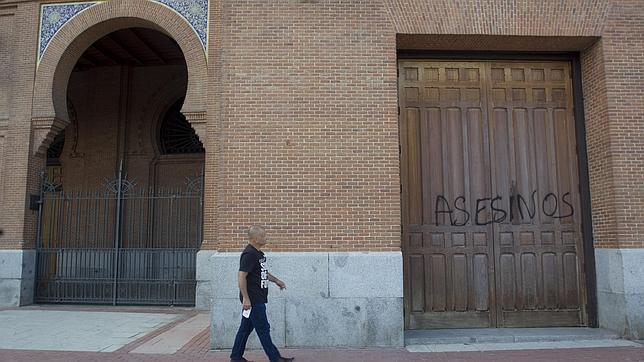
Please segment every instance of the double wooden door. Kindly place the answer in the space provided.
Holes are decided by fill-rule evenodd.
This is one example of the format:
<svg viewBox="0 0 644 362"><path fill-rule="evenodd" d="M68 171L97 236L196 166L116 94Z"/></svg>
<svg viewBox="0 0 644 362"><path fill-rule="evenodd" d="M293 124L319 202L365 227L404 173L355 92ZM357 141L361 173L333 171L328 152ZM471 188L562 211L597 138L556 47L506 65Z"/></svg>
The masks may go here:
<svg viewBox="0 0 644 362"><path fill-rule="evenodd" d="M569 326L586 325L585 290L577 162L570 69L568 62L535 62L489 61L485 62L403 61L399 65L399 90L401 153L403 246L405 277L405 320L408 329L437 328Z"/></svg>

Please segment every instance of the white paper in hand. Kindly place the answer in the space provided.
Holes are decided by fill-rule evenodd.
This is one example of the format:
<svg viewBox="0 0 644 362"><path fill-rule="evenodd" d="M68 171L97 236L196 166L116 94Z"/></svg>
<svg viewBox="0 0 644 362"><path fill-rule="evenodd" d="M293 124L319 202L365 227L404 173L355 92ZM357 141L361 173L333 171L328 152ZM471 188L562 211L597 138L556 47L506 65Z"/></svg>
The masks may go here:
<svg viewBox="0 0 644 362"><path fill-rule="evenodd" d="M250 316L251 308L250 308L246 310L243 310L242 312L242 316L245 318L249 318Z"/></svg>

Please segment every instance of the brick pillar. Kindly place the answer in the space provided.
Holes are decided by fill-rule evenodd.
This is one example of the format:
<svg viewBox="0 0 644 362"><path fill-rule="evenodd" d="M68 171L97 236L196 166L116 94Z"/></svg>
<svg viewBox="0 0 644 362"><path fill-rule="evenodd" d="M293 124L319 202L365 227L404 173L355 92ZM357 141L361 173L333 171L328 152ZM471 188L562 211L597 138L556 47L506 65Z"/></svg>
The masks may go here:
<svg viewBox="0 0 644 362"><path fill-rule="evenodd" d="M8 117L4 145L3 163L4 169L0 170L3 174L2 197L2 209L0 213L0 226L5 232L0 238L0 306L15 306L33 303L33 288L35 256L34 246L35 226L35 212L28 209L29 195L37 189L36 170L45 160L41 157L36 157L32 148L31 119L34 72L36 68L35 50L38 28L32 25L38 23L39 7L38 3L19 3L15 9L7 8L11 11L0 18L4 21L9 21L12 25L12 35L9 42L5 44L11 56L9 67L11 71L9 87Z"/></svg>
<svg viewBox="0 0 644 362"><path fill-rule="evenodd" d="M644 7L638 1L625 1L614 4L607 19L601 40L582 53L582 60L591 192L597 275L598 318L600 326L613 330L626 337L636 339L644 339L644 238L644 185L642 176L644 172L644 125L642 105L644 101L644 87L641 77L641 71L644 58Z"/></svg>

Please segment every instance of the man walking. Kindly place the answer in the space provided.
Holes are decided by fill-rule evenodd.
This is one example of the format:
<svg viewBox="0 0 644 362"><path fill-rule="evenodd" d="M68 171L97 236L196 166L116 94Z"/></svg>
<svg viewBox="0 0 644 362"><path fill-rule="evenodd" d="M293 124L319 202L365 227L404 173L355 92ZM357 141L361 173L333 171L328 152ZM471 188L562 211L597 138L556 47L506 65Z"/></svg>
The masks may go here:
<svg viewBox="0 0 644 362"><path fill-rule="evenodd" d="M230 357L232 362L250 362L243 357L248 337L251 333L255 329L264 350L271 362L285 362L291 361L295 359L282 357L270 338L270 326L267 319L266 308L269 281L273 282L282 290L286 288L285 283L269 273L267 269L266 258L261 250L267 243L265 230L258 226L251 226L248 231L248 237L249 243L241 254L238 276L238 283L243 310L241 324L236 336L234 344Z"/></svg>

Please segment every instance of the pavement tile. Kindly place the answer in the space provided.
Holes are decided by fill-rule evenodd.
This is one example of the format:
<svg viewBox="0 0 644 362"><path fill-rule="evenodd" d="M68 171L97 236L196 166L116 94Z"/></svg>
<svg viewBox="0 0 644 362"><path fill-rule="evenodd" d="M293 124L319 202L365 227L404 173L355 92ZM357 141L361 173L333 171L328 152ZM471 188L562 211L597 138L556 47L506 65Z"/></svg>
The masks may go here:
<svg viewBox="0 0 644 362"><path fill-rule="evenodd" d="M153 313L127 312L99 312L91 325L83 324L84 318L74 319L72 314L48 313L39 309L40 314L22 315L18 318L12 314L0 313L0 347L16 342L29 349L0 349L0 361L23 362L128 361L197 361L228 362L229 351L209 351L209 336L207 331L196 328L192 338L184 333L170 332L177 325L168 324L194 312L189 310L176 314L166 313L165 317L158 319ZM644 362L644 346L636 342L609 339L579 340L568 342L471 343L460 343L410 346L406 349L282 349L282 355L296 357L297 362L410 362L430 361L434 362L451 361L473 362L576 361ZM163 338L181 339L186 343L172 354L150 354L131 353L139 346L154 339L166 332ZM525 331L496 330L497 338L490 330L479 332L479 342L494 339L505 340L509 337L516 341ZM62 345L102 352L64 351L41 350L45 347L55 348ZM257 362L267 361L263 351L248 351L246 357ZM8 319L20 324L22 317L27 317L16 331L15 324L4 324ZM462 337L462 331L449 333L445 338ZM62 317L70 318L67 325L60 323ZM116 318L124 314L132 315L131 319ZM567 335L565 329L557 332L561 336ZM36 336L49 338L31 338Z"/></svg>
<svg viewBox="0 0 644 362"><path fill-rule="evenodd" d="M644 361L644 355L641 348L602 348L580 349L504 351L482 352L411 353L401 349L331 350L283 350L282 354L286 356L295 356L297 362L379 362L462 361L491 362L505 361L509 362L538 361L548 362L557 361L600 361L639 362ZM197 361L228 362L228 352L184 353L170 355L138 354L117 352L109 353L30 351L0 350L0 361L31 361L64 362L87 361ZM246 354L246 357L257 362L263 362L268 361L261 351L254 351Z"/></svg>

